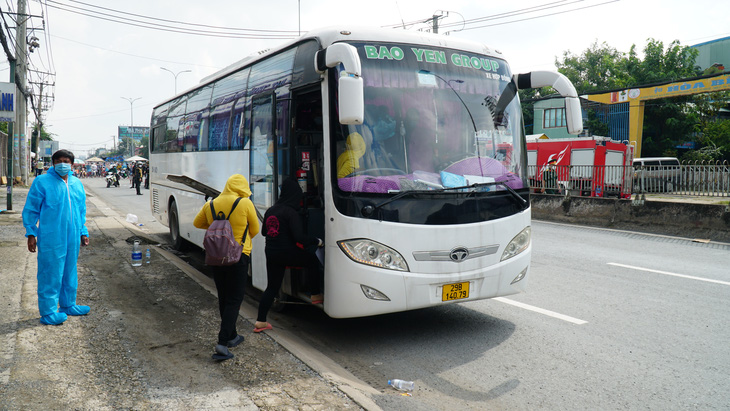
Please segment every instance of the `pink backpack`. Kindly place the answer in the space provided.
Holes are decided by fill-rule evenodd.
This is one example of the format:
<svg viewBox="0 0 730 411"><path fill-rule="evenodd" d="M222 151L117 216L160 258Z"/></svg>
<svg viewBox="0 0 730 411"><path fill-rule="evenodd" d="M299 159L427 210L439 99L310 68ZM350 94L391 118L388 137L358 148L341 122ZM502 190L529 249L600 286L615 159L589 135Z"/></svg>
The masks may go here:
<svg viewBox="0 0 730 411"><path fill-rule="evenodd" d="M246 240L248 228L247 225L242 238L243 243L239 244L234 237L231 225L228 219L233 212L241 198L236 199L228 216L221 212L216 215L212 199L210 202L211 211L214 221L206 231L203 243L205 251L205 264L212 266L229 266L238 262L241 257L243 246Z"/></svg>

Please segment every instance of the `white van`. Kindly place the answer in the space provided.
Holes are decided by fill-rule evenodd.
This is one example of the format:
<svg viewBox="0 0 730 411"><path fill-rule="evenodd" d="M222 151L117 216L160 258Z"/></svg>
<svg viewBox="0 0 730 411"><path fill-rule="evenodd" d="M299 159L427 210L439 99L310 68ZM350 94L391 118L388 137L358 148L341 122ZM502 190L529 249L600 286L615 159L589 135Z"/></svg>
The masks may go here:
<svg viewBox="0 0 730 411"><path fill-rule="evenodd" d="M633 160L634 172L634 192L672 192L678 189L681 182L681 167L678 159L674 157L648 157L644 158L636 158Z"/></svg>

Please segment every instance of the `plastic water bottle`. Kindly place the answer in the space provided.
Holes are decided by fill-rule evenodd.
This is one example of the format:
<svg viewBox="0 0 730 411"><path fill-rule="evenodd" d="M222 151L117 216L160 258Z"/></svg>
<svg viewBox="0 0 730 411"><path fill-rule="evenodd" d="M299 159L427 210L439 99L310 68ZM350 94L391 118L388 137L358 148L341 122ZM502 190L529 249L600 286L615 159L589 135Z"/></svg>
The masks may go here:
<svg viewBox="0 0 730 411"><path fill-rule="evenodd" d="M389 385L398 390L405 391L413 391L415 387L414 382L397 379L391 379L393 380L388 380L388 385Z"/></svg>
<svg viewBox="0 0 730 411"><path fill-rule="evenodd" d="M131 257L131 265L136 267L142 265L142 254L140 245L140 241L136 240L135 240L133 245Z"/></svg>
<svg viewBox="0 0 730 411"><path fill-rule="evenodd" d="M146 249L145 258L145 264L150 264L151 262L151 256L150 249L148 248Z"/></svg>

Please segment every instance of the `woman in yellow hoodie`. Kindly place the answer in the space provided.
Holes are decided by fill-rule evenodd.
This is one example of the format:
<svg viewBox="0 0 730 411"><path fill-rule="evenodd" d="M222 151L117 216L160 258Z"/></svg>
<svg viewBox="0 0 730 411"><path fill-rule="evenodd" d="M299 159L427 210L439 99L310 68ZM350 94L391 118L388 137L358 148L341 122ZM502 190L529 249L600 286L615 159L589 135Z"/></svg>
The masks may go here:
<svg viewBox="0 0 730 411"><path fill-rule="evenodd" d="M249 198L251 194L248 182L244 176L239 174L234 174L228 179L224 188L220 195L212 200L216 213L221 212L228 216L234 236L238 242L243 244L242 256L238 263L230 266L215 267L214 279L218 294L221 323L218 339L213 358L217 360L226 360L234 357L228 349L239 345L245 338L237 333L236 326L240 306L243 300L252 246L252 239L260 230L259 223L255 208ZM207 201L193 221L194 226L201 229L207 229L214 220L210 205ZM242 197L232 214L230 210L238 197ZM246 238L243 238L245 232Z"/></svg>

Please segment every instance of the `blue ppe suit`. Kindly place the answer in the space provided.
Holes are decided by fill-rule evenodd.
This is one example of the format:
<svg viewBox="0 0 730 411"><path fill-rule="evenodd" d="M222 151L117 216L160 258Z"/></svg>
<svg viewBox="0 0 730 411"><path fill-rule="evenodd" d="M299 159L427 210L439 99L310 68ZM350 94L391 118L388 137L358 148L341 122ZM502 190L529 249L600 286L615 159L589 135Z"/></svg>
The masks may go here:
<svg viewBox="0 0 730 411"><path fill-rule="evenodd" d="M23 224L26 230L26 237L33 235L37 241L37 260L38 302L41 318L57 312L59 304L62 308L75 306L78 282L77 271L77 263L80 247L81 236L88 236L88 230L86 226L86 195L81 181L69 172L67 183L56 172L54 168L49 168L46 174L36 177L30 188L22 214Z"/></svg>

